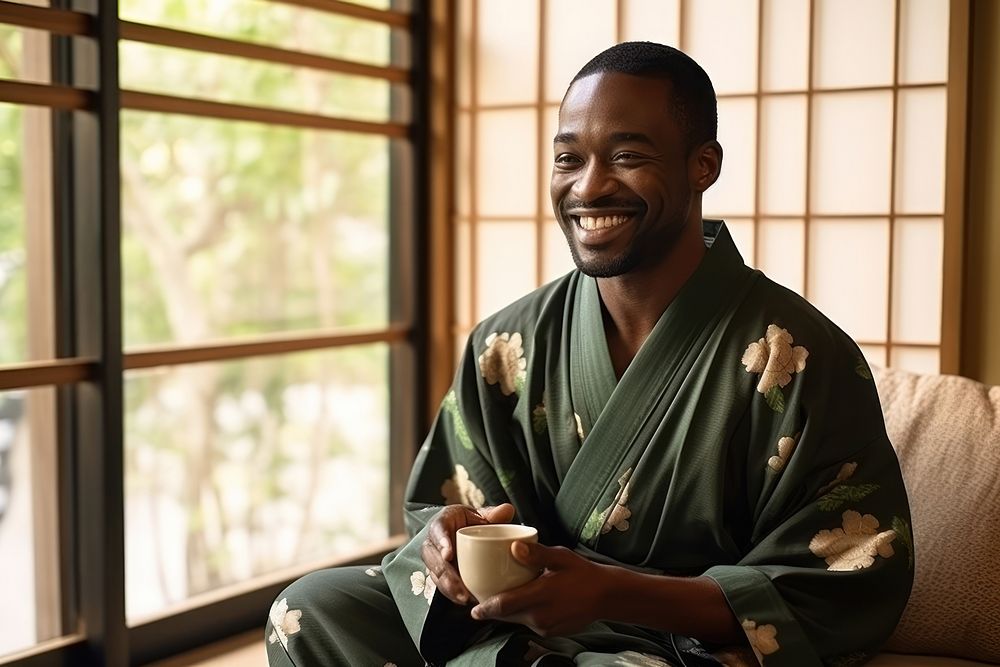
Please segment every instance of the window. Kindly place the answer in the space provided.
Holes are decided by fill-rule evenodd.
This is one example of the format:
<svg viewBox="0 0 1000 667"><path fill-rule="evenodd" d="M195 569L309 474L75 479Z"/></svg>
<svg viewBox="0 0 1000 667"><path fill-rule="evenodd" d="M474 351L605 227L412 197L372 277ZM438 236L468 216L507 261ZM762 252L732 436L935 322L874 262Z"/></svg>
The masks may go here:
<svg viewBox="0 0 1000 667"><path fill-rule="evenodd" d="M269 601L286 582L316 567L377 557L400 540L402 488L422 427L421 374L423 259L415 240L426 216L413 194L423 150L419 120L426 95L414 74L423 61L420 17L398 1L312 2L305 0L124 0L73 4L81 10L0 2L0 427L0 565L15 602L0 612L0 660L85 664L143 663L264 622Z"/></svg>
<svg viewBox="0 0 1000 667"><path fill-rule="evenodd" d="M519 0L501 4L480 0L461 5L457 34L455 239L456 277L454 333L459 350L472 324L533 288L574 268L549 203L548 182L559 101L573 75L595 53L619 41L647 39L677 46L692 55L711 75L719 100L720 141L726 153L721 178L705 196L704 215L725 218L746 262L808 298L858 341L871 362L923 372L958 372L958 321L942 313L958 311L963 207L960 194L964 159L964 79L968 25L950 19L964 4L939 0L595 0L581 13L570 0Z"/></svg>

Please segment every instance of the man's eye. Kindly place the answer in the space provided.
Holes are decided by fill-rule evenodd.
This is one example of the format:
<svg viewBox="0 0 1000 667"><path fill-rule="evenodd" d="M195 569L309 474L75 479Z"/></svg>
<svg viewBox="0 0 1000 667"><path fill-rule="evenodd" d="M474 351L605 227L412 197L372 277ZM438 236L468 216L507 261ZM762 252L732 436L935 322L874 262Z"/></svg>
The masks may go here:
<svg viewBox="0 0 1000 667"><path fill-rule="evenodd" d="M569 154L560 154L555 157L555 163L559 165L566 166L572 166L579 163L581 161L576 156Z"/></svg>
<svg viewBox="0 0 1000 667"><path fill-rule="evenodd" d="M616 161L628 161L637 160L641 157L637 154L625 151L616 154L613 159Z"/></svg>

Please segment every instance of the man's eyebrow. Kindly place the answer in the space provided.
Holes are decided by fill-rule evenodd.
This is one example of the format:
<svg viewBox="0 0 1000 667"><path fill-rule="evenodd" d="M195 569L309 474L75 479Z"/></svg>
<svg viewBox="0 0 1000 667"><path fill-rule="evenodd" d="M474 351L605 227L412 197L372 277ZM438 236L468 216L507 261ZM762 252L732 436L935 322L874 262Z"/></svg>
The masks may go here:
<svg viewBox="0 0 1000 667"><path fill-rule="evenodd" d="M647 144L652 146L654 143L646 134L639 132L616 132L609 137L612 143L621 143L630 142ZM556 135L553 140L553 144L564 143L573 143L577 141L578 135L572 132L564 132Z"/></svg>

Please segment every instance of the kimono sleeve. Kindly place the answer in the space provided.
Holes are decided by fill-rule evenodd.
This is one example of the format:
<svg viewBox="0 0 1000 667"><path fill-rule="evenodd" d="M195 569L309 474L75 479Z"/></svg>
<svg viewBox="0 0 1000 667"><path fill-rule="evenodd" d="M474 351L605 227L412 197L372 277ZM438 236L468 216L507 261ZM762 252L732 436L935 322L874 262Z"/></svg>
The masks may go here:
<svg viewBox="0 0 1000 667"><path fill-rule="evenodd" d="M810 365L786 385L756 391L747 417L751 420L747 462L747 501L754 519L749 549L738 563L713 566L704 573L719 583L760 664L769 667L843 666L864 663L887 640L903 612L912 584L914 555L907 498L897 458L887 437L871 373L856 347L839 346L810 356Z"/></svg>
<svg viewBox="0 0 1000 667"><path fill-rule="evenodd" d="M461 504L477 509L507 501L502 486L487 456L483 454L485 437L479 392L478 369L471 342L475 336L474 331L451 390L445 397L430 432L418 454L408 482L404 507L404 520L411 540L383 560L383 572L409 634L425 659L433 663L442 663L462 650L483 624L471 620L468 607L459 607L437 592L421 557L421 548L426 537L428 524L446 505Z"/></svg>

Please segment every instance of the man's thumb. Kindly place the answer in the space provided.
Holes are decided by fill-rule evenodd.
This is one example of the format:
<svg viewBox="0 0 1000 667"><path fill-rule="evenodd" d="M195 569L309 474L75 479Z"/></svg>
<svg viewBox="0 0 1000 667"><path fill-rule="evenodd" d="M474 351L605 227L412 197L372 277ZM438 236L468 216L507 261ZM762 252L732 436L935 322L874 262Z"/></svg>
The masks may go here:
<svg viewBox="0 0 1000 667"><path fill-rule="evenodd" d="M504 503L494 507L486 507L480 510L480 514L484 519L490 523L508 523L513 519L515 511L513 506L509 503Z"/></svg>

